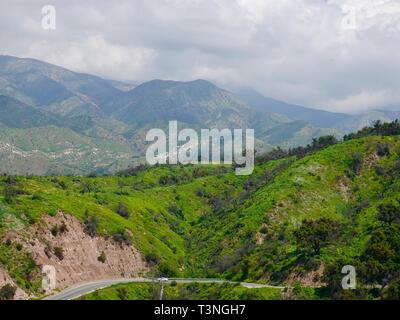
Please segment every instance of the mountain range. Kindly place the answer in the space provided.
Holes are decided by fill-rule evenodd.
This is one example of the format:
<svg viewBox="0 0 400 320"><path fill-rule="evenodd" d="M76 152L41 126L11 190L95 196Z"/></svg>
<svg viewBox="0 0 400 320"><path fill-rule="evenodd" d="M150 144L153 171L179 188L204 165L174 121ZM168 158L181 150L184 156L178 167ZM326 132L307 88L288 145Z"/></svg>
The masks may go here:
<svg viewBox="0 0 400 320"><path fill-rule="evenodd" d="M306 144L316 137L329 134L339 137L345 133L359 129L375 120L389 121L400 117L400 111L371 111L357 115L329 112L286 103L266 97L251 89L225 90L205 80L197 80L189 82L154 80L136 86L131 84L75 72L34 59L25 59L0 55L0 172L19 175L55 175L99 173L112 173L143 162L146 147L145 134L151 128L166 128L169 120L179 120L180 126L197 129L206 128L254 128L259 151L268 151L278 146L288 148Z"/></svg>

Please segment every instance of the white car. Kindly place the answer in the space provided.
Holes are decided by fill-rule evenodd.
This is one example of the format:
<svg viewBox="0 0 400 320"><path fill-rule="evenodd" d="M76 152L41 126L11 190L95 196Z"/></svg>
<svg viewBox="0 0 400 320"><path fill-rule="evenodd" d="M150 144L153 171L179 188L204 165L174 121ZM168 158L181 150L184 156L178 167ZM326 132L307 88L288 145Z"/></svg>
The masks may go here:
<svg viewBox="0 0 400 320"><path fill-rule="evenodd" d="M167 282L170 280L168 278L163 277L156 279L160 282Z"/></svg>

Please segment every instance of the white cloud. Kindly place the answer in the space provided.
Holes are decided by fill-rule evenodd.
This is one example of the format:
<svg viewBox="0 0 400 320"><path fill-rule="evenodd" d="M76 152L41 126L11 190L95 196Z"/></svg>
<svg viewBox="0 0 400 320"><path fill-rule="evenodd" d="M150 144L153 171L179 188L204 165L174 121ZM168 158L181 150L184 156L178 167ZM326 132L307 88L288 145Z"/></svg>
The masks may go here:
<svg viewBox="0 0 400 320"><path fill-rule="evenodd" d="M353 96L349 96L343 99L333 99L326 102L326 106L330 107L331 109L347 113L352 113L356 112L361 111L367 108L374 109L379 109L380 106L390 106L394 105L400 101L400 93L382 90L383 91L369 92L364 91Z"/></svg>

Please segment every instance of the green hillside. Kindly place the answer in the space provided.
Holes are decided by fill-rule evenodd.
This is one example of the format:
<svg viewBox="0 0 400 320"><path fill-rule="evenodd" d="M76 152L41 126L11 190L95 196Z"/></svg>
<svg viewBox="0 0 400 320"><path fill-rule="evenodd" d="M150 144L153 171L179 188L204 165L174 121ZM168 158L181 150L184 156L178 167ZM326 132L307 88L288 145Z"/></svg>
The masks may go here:
<svg viewBox="0 0 400 320"><path fill-rule="evenodd" d="M339 270L349 263L357 268L360 290L345 294L367 297L387 297L398 292L400 261L400 203L400 138L396 136L375 136L365 132L357 136L349 136L347 141L324 148L324 140L316 141L307 151L300 149L286 157L287 153L278 150L259 159L254 174L249 177L235 177L233 167L200 166L140 168L126 172L120 176L98 177L15 177L5 176L0 179L0 235L35 224L43 214L55 215L58 210L75 215L86 227L90 223L95 233L121 241L133 242L151 267L151 275L173 277L216 277L239 281L308 286L329 285L325 292L311 293L319 296L341 298L344 292L338 289L342 276ZM0 246L0 265L5 266L21 287L37 293L35 262L29 259L29 254L13 243L2 242ZM382 290L366 290L375 285L385 286Z"/></svg>
<svg viewBox="0 0 400 320"><path fill-rule="evenodd" d="M173 284L164 286L163 295L163 300L282 300L282 293L281 289L267 288L248 289L238 284L207 284L195 283L193 284ZM122 284L96 291L83 297L78 300L158 300L160 296L161 284Z"/></svg>

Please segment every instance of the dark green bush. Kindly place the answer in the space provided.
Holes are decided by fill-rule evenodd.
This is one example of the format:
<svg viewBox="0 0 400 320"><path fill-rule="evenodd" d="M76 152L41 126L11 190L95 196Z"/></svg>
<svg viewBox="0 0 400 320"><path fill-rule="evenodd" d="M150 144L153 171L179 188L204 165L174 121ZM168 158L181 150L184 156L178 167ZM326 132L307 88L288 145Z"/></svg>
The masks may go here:
<svg viewBox="0 0 400 320"><path fill-rule="evenodd" d="M16 292L16 287L15 287L10 284L7 284L0 288L0 300L13 300Z"/></svg>
<svg viewBox="0 0 400 320"><path fill-rule="evenodd" d="M128 219L130 217L130 213L127 207L123 203L119 203L117 210L117 213L122 217L126 219Z"/></svg>
<svg viewBox="0 0 400 320"><path fill-rule="evenodd" d="M151 266L153 266L159 264L160 260L158 256L154 253L149 253L145 255L145 259L147 263Z"/></svg>
<svg viewBox="0 0 400 320"><path fill-rule="evenodd" d="M104 251L102 251L102 252L98 258L98 260L99 262L104 263L106 262L106 256Z"/></svg>
<svg viewBox="0 0 400 320"><path fill-rule="evenodd" d="M113 233L113 237L114 241L122 245L131 245L132 243L129 237L126 233L125 231L118 231Z"/></svg>
<svg viewBox="0 0 400 320"><path fill-rule="evenodd" d="M314 221L308 220L304 220L300 228L294 233L297 243L298 247L307 255L318 255L323 247L327 246L334 240L338 230L338 223L332 220L326 218L322 218Z"/></svg>

